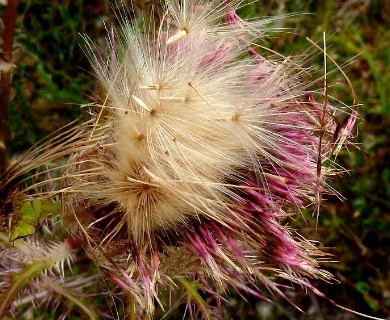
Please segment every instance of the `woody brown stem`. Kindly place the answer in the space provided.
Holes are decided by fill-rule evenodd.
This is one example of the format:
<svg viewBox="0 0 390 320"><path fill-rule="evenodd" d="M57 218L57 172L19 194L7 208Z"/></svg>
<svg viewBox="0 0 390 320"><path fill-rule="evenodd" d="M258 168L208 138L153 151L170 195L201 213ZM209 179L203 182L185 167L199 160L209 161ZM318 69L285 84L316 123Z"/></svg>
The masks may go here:
<svg viewBox="0 0 390 320"><path fill-rule="evenodd" d="M1 71L0 103L0 177L3 175L8 165L9 159L9 108L10 90L12 79L12 69ZM18 0L8 1L5 16L5 26L3 40L3 60L8 63L12 63L12 58L14 33L16 18L16 13L18 4Z"/></svg>

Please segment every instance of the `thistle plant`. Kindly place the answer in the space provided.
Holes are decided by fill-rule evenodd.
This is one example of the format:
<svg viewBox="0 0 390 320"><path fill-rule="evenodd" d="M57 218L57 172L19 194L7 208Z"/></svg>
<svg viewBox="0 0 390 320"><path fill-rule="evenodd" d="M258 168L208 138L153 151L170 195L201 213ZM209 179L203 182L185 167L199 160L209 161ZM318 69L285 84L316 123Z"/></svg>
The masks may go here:
<svg viewBox="0 0 390 320"><path fill-rule="evenodd" d="M164 12L159 19L137 27L124 15L120 15L120 28L110 30L107 38L108 52L104 53L85 35L85 47L101 87L101 103L85 106L91 119L77 127L58 132L30 152L9 170L1 186L7 198L1 205L10 212L17 210L14 203L33 203L39 199L47 203L60 199L59 217L68 235L57 255L39 270L47 270L71 257L75 249L83 249L90 259L113 284L113 295L121 290L120 299L124 300L129 319L152 318L157 305L167 311L184 296L186 313L192 317L216 318L225 293L233 290L267 300L276 293L288 300L286 285L295 284L322 295L311 283L311 279L332 280L332 275L318 265L327 258L315 242L306 239L289 226L289 218L311 206L317 211L323 193L335 193L327 184L327 177L342 171L333 163L337 153L348 144L357 116L357 112L330 100L327 86L309 76L311 70L300 65L301 60L268 53L259 43L277 18L245 21L235 13L240 1L173 1L166 1ZM66 157L67 163L43 169L42 164ZM30 185L19 176L32 169L36 170ZM337 113L343 113L346 120L338 125ZM3 282L5 295L12 284ZM206 304L205 295L214 302Z"/></svg>

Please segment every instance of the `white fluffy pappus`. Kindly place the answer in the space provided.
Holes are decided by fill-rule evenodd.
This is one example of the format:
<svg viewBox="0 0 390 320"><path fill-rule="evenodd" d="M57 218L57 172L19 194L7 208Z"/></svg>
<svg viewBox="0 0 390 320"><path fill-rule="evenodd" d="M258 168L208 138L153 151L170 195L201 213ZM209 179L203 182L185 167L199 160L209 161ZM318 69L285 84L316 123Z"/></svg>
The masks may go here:
<svg viewBox="0 0 390 320"><path fill-rule="evenodd" d="M301 164L288 162L276 157L269 151L278 149L280 143L293 144L297 143L275 131L274 127L283 127L287 130L296 124L275 122L279 111L276 105L301 96L303 86L294 81L299 75L291 63L280 64L254 56L241 58L251 42L264 33L264 22L223 23L221 17L226 14L227 4L208 3L185 1L181 4L168 2L166 15L158 29L145 34L127 21L123 22L119 40L113 35L109 40L110 46L109 61L101 61L100 55L93 58L95 69L107 92L107 103L102 107L109 115L108 121L112 123L110 146L105 150L107 161L102 167L102 179L95 187L96 201L104 203L117 202L126 213L129 230L138 241L156 228L171 229L186 221L188 217L201 216L217 219L234 209L237 196L229 185L233 183L238 186L248 179L264 180L268 170L265 166L271 166L275 163L282 168L294 166L300 170ZM306 153L314 159L317 149L306 146ZM311 112L303 108L290 112L298 115ZM314 124L307 124L309 130L315 130ZM92 54L95 49L90 42Z"/></svg>

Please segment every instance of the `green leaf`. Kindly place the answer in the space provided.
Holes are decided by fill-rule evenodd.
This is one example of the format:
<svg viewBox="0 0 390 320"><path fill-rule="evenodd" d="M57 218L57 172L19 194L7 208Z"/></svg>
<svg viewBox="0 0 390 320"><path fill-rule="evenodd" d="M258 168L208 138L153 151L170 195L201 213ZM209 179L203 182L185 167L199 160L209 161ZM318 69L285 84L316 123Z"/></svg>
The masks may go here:
<svg viewBox="0 0 390 320"><path fill-rule="evenodd" d="M42 204L40 200L34 200L31 202L25 202L21 205L17 219L18 217L16 224L13 228L10 239L11 241L15 241L17 239L28 236L34 233L39 223L39 219L41 215Z"/></svg>
<svg viewBox="0 0 390 320"><path fill-rule="evenodd" d="M20 207L19 212L16 216L15 223L13 226L11 234L10 241L14 241L17 239L25 237L35 233L36 229L39 225L40 219L48 217L50 215L57 215L59 210L59 201L45 200L34 200L30 202L22 202L18 203L19 207Z"/></svg>
<svg viewBox="0 0 390 320"><path fill-rule="evenodd" d="M42 200L41 203L41 210L40 217L43 218L47 217L50 215L55 216L59 214L59 211L60 203L57 199L57 201L49 200L51 199L47 200Z"/></svg>
<svg viewBox="0 0 390 320"><path fill-rule="evenodd" d="M379 301L370 295L371 287L369 283L362 281L360 281L356 283L356 289L363 295L364 299L368 306L372 309L376 309L380 305Z"/></svg>
<svg viewBox="0 0 390 320"><path fill-rule="evenodd" d="M357 290L363 294L365 294L369 292L371 288L370 289L370 285L366 282L362 281L360 281L356 283L356 286Z"/></svg>

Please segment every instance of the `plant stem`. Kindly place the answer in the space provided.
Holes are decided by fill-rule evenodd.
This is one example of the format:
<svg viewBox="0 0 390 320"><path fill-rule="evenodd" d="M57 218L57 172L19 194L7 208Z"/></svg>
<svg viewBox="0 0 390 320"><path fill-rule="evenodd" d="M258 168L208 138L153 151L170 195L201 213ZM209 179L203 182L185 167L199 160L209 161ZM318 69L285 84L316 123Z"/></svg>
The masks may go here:
<svg viewBox="0 0 390 320"><path fill-rule="evenodd" d="M1 71L0 114L0 177L2 176L8 166L9 158L9 108L10 90L12 79L12 70ZM6 8L5 21L5 27L3 39L3 58L5 62L12 63L12 58L14 33L16 18L16 13L18 4L18 0L9 1Z"/></svg>
<svg viewBox="0 0 390 320"><path fill-rule="evenodd" d="M126 292L127 298L127 315L129 319L130 320L136 320L136 301L134 295L130 292Z"/></svg>

